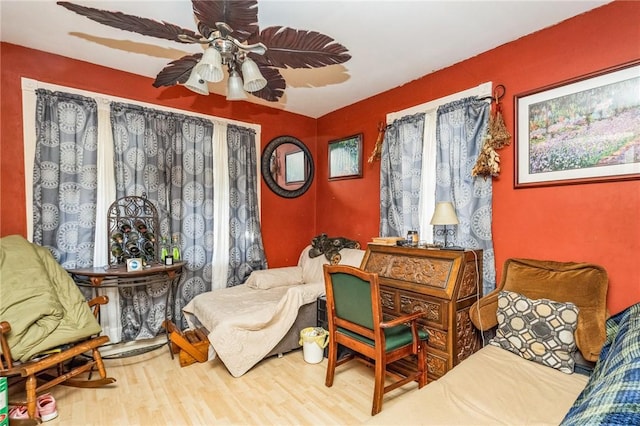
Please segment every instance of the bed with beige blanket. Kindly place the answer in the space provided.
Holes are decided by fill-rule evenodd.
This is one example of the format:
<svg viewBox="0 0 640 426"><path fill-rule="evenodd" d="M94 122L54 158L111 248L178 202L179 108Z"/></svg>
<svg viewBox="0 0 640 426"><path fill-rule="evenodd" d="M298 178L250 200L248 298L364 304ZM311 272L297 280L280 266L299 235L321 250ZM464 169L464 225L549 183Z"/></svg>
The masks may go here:
<svg viewBox="0 0 640 426"><path fill-rule="evenodd" d="M566 374L559 371L524 359L503 349L493 346L486 346L464 361L435 382L430 383L422 389L400 397L396 404L388 404L382 412L368 421L368 425L388 425L392 424L417 425L558 425L588 381L588 377L580 374Z"/></svg>
<svg viewBox="0 0 640 426"><path fill-rule="evenodd" d="M484 330L495 328L496 334L483 348L466 359L442 377L419 390L410 391L387 405L383 411L367 421L367 425L557 425L562 423L578 397L590 381L589 370L598 359L606 337L606 297L608 282L606 271L601 266L584 263L543 261L526 259L510 259L505 262L502 279L497 289L475 303L470 312L474 326Z"/></svg>
<svg viewBox="0 0 640 426"><path fill-rule="evenodd" d="M246 283L238 286L216 290L198 295L183 308L187 321L191 327L202 326L206 328L211 346L210 357L218 356L232 375L238 377L244 374L265 357L274 354L274 349L282 353L299 347L298 343L300 330L306 327L316 326L316 299L324 293L322 266L328 262L324 255L310 259L309 252L312 246L307 246L302 252L296 266L255 271L251 274ZM340 251L341 258L340 263L359 267L364 254L363 250L345 248ZM313 313L312 317L299 322L300 313L305 310Z"/></svg>

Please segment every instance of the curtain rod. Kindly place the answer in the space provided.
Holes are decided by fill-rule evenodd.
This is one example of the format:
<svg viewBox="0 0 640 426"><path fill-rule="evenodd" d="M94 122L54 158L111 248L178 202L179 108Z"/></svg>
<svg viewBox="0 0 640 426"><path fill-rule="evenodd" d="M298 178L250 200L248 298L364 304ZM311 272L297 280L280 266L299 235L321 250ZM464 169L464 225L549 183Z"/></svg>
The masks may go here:
<svg viewBox="0 0 640 426"><path fill-rule="evenodd" d="M389 124L395 120L404 116L437 109L439 106L447 103L456 100L466 97L475 96L490 96L492 89L492 82L486 82L477 86L446 96L421 104L398 111L389 113L386 114L386 123Z"/></svg>
<svg viewBox="0 0 640 426"><path fill-rule="evenodd" d="M505 86L501 84L500 84L495 87L495 88L493 92L493 96L486 96L478 99L481 100L490 100L497 103L504 97L506 90Z"/></svg>

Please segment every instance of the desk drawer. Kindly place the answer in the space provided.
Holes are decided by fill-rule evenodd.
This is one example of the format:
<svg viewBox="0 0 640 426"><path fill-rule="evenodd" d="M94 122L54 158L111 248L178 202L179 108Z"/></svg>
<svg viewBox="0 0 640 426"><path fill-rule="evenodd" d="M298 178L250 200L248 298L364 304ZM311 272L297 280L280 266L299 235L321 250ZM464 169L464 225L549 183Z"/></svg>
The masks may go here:
<svg viewBox="0 0 640 426"><path fill-rule="evenodd" d="M433 297L385 286L381 286L381 300L384 311L389 314L397 316L404 314L410 314L416 312L423 312L425 316L419 321L429 326L446 330L447 326L446 314L448 305L446 301Z"/></svg>

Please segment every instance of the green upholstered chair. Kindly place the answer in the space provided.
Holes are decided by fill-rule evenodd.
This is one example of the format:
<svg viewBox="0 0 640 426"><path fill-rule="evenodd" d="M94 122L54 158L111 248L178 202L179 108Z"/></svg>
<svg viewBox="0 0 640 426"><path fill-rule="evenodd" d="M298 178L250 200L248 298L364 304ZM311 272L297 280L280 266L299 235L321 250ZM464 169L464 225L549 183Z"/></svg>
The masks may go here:
<svg viewBox="0 0 640 426"><path fill-rule="evenodd" d="M428 336L426 332L419 330L417 320L424 314L419 312L384 321L382 311L380 296L378 275L354 267L343 265L324 265L324 274L326 291L329 340L328 364L325 383L327 387L332 387L336 367L352 359L356 358L375 368L375 381L372 412L373 416L382 410L383 394L416 380L420 389L426 384L427 376L425 357L425 343ZM388 365L403 358L409 358L416 364L416 369L402 374L387 368ZM338 360L337 356L339 344L351 349L351 354ZM385 387L385 380L388 375L395 380Z"/></svg>

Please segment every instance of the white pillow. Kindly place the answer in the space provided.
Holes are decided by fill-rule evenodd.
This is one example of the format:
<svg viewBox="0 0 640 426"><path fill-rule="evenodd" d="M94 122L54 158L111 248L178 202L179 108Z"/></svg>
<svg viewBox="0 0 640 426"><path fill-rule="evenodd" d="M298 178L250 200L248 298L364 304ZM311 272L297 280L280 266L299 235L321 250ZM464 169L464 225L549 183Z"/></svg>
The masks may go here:
<svg viewBox="0 0 640 426"><path fill-rule="evenodd" d="M303 282L307 283L324 282L323 265L330 263L323 254L314 258L310 258L308 253L312 246L308 246L303 250L298 263L303 269ZM365 251L360 249L352 249L344 248L339 251L341 258L339 263L356 267L359 267L364 256Z"/></svg>
<svg viewBox="0 0 640 426"><path fill-rule="evenodd" d="M344 248L340 251L341 257L340 264L352 266L359 268L365 253L365 251L361 249L354 249Z"/></svg>
<svg viewBox="0 0 640 426"><path fill-rule="evenodd" d="M298 266L294 266L290 267L285 267L262 270L253 271L250 275L246 282L246 285L251 288L258 289L268 289L278 287L301 284L303 283L302 274L302 268Z"/></svg>
<svg viewBox="0 0 640 426"><path fill-rule="evenodd" d="M314 258L309 258L308 251L305 256L306 258L301 259L301 263L303 279L305 283L319 282L323 282L324 278L323 271L323 265L330 263L323 254Z"/></svg>

